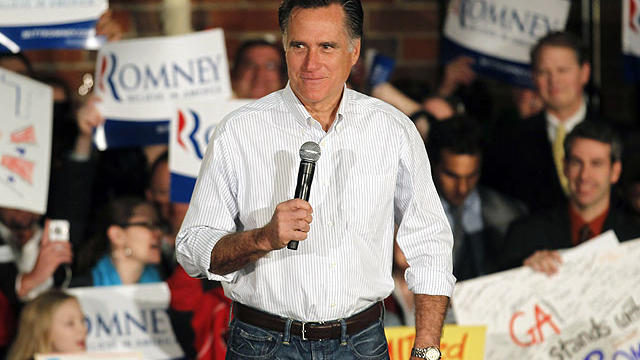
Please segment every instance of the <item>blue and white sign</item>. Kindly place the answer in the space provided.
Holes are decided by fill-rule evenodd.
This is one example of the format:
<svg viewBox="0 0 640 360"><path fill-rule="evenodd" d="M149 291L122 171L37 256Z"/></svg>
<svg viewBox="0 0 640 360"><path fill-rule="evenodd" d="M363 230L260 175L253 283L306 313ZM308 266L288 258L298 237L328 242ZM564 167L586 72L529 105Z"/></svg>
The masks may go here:
<svg viewBox="0 0 640 360"><path fill-rule="evenodd" d="M100 15L108 9L108 0L0 0L0 52L11 52L16 53L24 50L37 49L71 48L90 49L96 49L104 43L105 38L95 36L95 25Z"/></svg>
<svg viewBox="0 0 640 360"><path fill-rule="evenodd" d="M76 288L67 290L77 297L83 310L88 330L86 345L89 352L141 352L144 359L175 359L184 357L181 347L176 339L167 311L169 307L170 293L168 286L164 283L99 287Z"/></svg>
<svg viewBox="0 0 640 360"><path fill-rule="evenodd" d="M622 50L624 58L625 76L626 80L632 82L636 82L640 81L640 0L622 0Z"/></svg>
<svg viewBox="0 0 640 360"><path fill-rule="evenodd" d="M99 108L107 123L96 132L96 145L100 148L168 143L168 125L175 112L173 104L184 101L213 101L230 98L232 94L223 31L218 29L178 36L126 40L107 44L99 50L96 66L96 85L93 92L102 99Z"/></svg>
<svg viewBox="0 0 640 360"><path fill-rule="evenodd" d="M97 82L94 91L101 98L106 111L112 106L127 104L154 104L168 101L225 99L232 96L223 30L214 29L180 36L149 38L119 41L107 44L99 50L96 66L96 76Z"/></svg>
<svg viewBox="0 0 640 360"><path fill-rule="evenodd" d="M169 166L171 175L170 198L172 202L189 203L196 181L202 160L208 143L214 132L217 125L227 114L240 107L251 102L251 100L235 100L222 100L204 103L200 102L186 102L179 105L170 127L169 156Z"/></svg>
<svg viewBox="0 0 640 360"><path fill-rule="evenodd" d="M562 31L565 27L571 3L567 0L450 0L444 31L442 50L442 56L445 63L460 55L470 56L475 59L474 70L478 73L497 78L518 86L531 86L529 51L538 39L552 31Z"/></svg>
<svg viewBox="0 0 640 360"><path fill-rule="evenodd" d="M151 105L121 105L110 109L104 123L96 128L94 135L94 143L98 150L104 151L108 148L127 147L143 145L167 144L169 137L169 124L175 110L175 105L169 102ZM98 104L98 109L102 109L102 104Z"/></svg>

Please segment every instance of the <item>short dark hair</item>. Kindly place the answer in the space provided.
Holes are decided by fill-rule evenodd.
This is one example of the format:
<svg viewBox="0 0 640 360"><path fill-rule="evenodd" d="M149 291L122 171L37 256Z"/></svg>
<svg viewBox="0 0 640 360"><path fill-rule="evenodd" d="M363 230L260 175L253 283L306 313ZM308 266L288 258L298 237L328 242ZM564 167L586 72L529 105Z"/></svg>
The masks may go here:
<svg viewBox="0 0 640 360"><path fill-rule="evenodd" d="M611 160L612 164L617 161L621 161L623 148L621 139L617 132L612 127L605 123L600 121L584 121L575 126L573 130L565 137L564 143L565 159L568 160L570 155L570 151L574 141L578 138L591 139L611 146Z"/></svg>
<svg viewBox="0 0 640 360"><path fill-rule="evenodd" d="M548 46L562 47L567 48L573 51L579 64L582 65L586 62L586 51L580 40L574 35L568 32L560 31L551 32L540 39L532 49L530 53L530 57L532 69L536 71L540 54L543 47Z"/></svg>
<svg viewBox="0 0 640 360"><path fill-rule="evenodd" d="M288 28L288 24L292 10L297 7L303 8L305 9L326 7L334 3L341 5L345 12L347 30L351 39L361 39L363 34L363 18L364 16L362 6L360 0L283 0L280 5L278 12L278 16L279 24L282 34L286 35Z"/></svg>
<svg viewBox="0 0 640 360"><path fill-rule="evenodd" d="M428 138L426 142L427 150L432 164L437 164L441 162L441 155L443 150L447 150L459 155L482 155L483 141L481 128L478 121L466 115L457 115L448 119L432 123L432 128L430 129Z"/></svg>
<svg viewBox="0 0 640 360"><path fill-rule="evenodd" d="M256 38L258 39L250 39L243 42L238 48L235 54L232 71L232 76L235 77L240 66L244 60L247 52L252 48L260 46L265 46L273 48L279 55L281 63L279 71L281 75L282 79L286 79L287 75L286 61L284 53L282 48L279 44L275 44L266 40L267 39Z"/></svg>

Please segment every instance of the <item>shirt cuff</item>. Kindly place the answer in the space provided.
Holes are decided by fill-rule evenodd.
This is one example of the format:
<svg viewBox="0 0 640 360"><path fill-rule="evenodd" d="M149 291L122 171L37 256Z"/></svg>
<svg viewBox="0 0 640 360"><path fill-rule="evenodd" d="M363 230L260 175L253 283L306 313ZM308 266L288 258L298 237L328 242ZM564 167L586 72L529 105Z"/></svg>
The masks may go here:
<svg viewBox="0 0 640 360"><path fill-rule="evenodd" d="M50 277L43 282L44 283L39 284L24 296L18 296L22 283L23 273L19 273L16 277L15 286L15 291L16 295L20 301L25 302L33 299L40 294L53 287L54 282L53 281L53 277Z"/></svg>
<svg viewBox="0 0 640 360"><path fill-rule="evenodd" d="M449 272L440 271L429 268L417 268L409 267L405 273L405 281L406 279L410 292L411 290L414 294L441 295L451 297L456 281L455 277Z"/></svg>
<svg viewBox="0 0 640 360"><path fill-rule="evenodd" d="M210 266L212 251L217 242L224 236L228 234L227 232L206 227L200 227L198 228L186 230L184 234L179 234L176 246L176 257L178 261L189 275L193 277L205 277L210 280L229 282L234 282L238 271L223 275L219 275L215 274L210 271Z"/></svg>

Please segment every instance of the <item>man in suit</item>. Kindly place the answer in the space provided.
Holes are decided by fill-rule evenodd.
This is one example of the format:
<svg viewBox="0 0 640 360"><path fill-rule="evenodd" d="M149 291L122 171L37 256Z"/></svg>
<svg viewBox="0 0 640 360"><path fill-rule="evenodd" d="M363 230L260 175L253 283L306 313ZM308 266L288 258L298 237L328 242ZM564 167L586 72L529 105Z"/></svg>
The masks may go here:
<svg viewBox="0 0 640 360"><path fill-rule="evenodd" d="M568 203L521 220L514 223L509 231L504 251L504 264L508 267L524 265L532 267L534 270L552 274L556 272L561 262L561 257L556 250L577 245L612 228L620 240L624 241L640 237L640 224L627 213L611 202L611 188L619 179L622 167L621 161L622 145L620 138L606 123L586 121L578 125L568 134L564 143L565 152L564 171L569 183L569 195Z"/></svg>
<svg viewBox="0 0 640 360"><path fill-rule="evenodd" d="M433 177L442 203L454 234L454 247L453 252L454 274L459 281L469 279L495 271L506 232L510 223L527 212L525 206L519 202L506 197L489 188L477 186L479 177L482 158L481 126L473 119L463 116L456 116L446 121L435 123L430 133L427 145L433 168Z"/></svg>
<svg viewBox="0 0 640 360"><path fill-rule="evenodd" d="M568 184L562 170L563 156L563 141L567 133L583 120L595 120L588 108L584 98L584 88L590 77L590 65L586 60L579 40L571 34L564 32L553 32L539 40L531 52L532 77L538 93L544 104L543 111L514 125L501 136L495 136L499 140L490 148L484 172L486 176L482 181L509 195L524 201L531 210L545 209L563 202L568 194Z"/></svg>

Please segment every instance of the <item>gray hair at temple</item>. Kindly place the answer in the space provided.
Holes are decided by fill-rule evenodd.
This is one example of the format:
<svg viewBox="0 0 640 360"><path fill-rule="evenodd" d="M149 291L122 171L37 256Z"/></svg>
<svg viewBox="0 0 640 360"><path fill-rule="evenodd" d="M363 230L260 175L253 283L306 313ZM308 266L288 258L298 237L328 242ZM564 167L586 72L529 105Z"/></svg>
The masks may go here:
<svg viewBox="0 0 640 360"><path fill-rule="evenodd" d="M305 9L327 7L333 4L337 4L341 5L345 13L346 25L347 34L351 41L349 42L351 51L356 39L361 39L363 34L363 20L364 14L360 0L283 0L279 6L278 15L279 24L283 37L283 43L286 50L287 33L291 12L297 7Z"/></svg>
<svg viewBox="0 0 640 360"><path fill-rule="evenodd" d="M564 141L565 160L569 159L571 147L576 139L579 138L594 140L611 146L611 164L621 161L623 148L622 141L617 132L609 125L603 122L595 121L583 121L574 127L574 128L566 137Z"/></svg>

